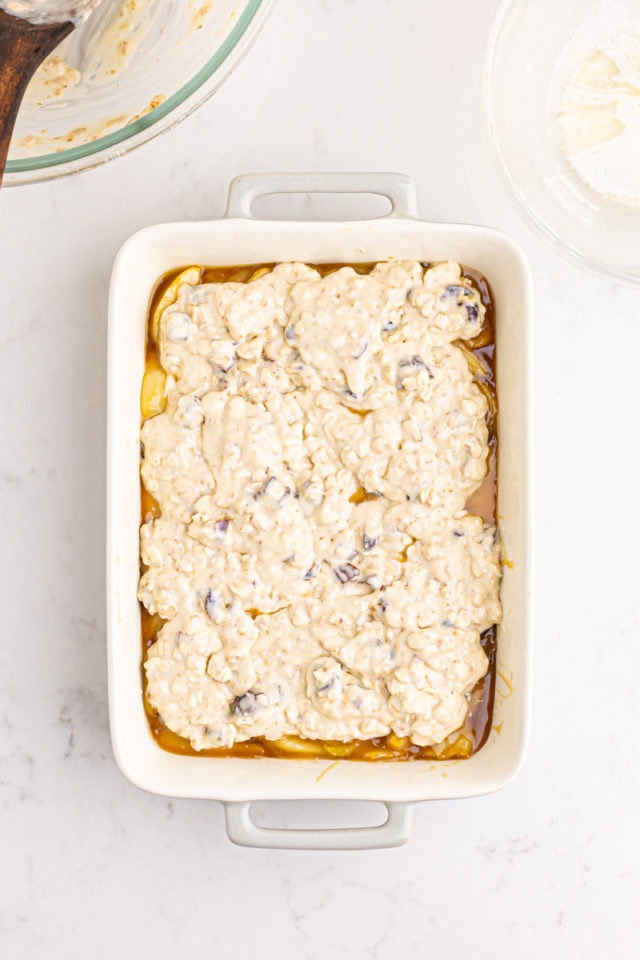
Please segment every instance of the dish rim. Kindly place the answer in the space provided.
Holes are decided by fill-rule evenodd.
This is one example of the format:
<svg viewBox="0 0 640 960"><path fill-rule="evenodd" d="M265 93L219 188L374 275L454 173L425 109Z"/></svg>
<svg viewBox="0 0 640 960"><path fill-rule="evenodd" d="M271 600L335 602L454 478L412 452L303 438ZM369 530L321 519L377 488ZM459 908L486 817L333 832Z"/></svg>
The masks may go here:
<svg viewBox="0 0 640 960"><path fill-rule="evenodd" d="M251 200L265 192L293 192L303 176L286 174L236 178L245 191L241 202L231 189L227 218L189 223L160 224L138 231L121 246L112 273L109 325L108 583L109 693L112 739L117 761L125 776L141 788L166 795L215 799L228 803L268 799L366 799L392 803L479 796L502 788L518 773L524 761L530 733L531 709L533 616L533 486L532 283L529 267L523 252L509 237L491 228L457 224L440 224L417 219L415 204L405 205L401 191L390 196L390 188L369 190L370 178L393 177L397 183L399 175L334 175L305 175L325 185L324 192L378 192L392 199L392 214L372 220L348 221L261 221L251 218ZM119 382L119 352L123 323L118 304L125 277L135 260L158 251L176 267L201 260L184 256L185 244L193 249L207 242L210 233L235 237L237 242L251 235L292 240L303 230L308 245L312 237L319 246L333 236L347 243L381 241L399 228L408 244L412 237L434 244L449 234L462 243L483 243L503 251L522 288L518 334L522 340L523 384L522 433L525 455L521 478L525 497L522 522L525 531L524 568L519 571L524 599L518 715L513 744L502 751L508 751L508 762L478 765L489 743L470 759L454 761L388 761L383 764L340 760L338 766L348 765L349 773L336 780L321 772L336 763L320 760L214 758L186 757L165 752L146 730L153 749L164 756L164 773L157 775L132 748L123 718L116 645L118 628L117 575L117 534L118 428L114 399ZM234 776L221 786L211 765L234 764ZM410 774L400 783L392 768L422 768L422 776ZM340 262L341 257L321 255L315 261ZM270 190L254 190L256 181L269 184ZM461 778L455 770L462 763L469 774ZM298 768L293 778L281 766ZM263 262L264 258L246 257L245 262ZM401 177L403 191L412 182ZM136 641L136 658L140 661L139 637ZM426 767L437 768L438 781ZM348 190L338 188L347 178ZM201 769L196 772L188 767L194 763ZM165 271L156 269L154 281ZM142 711L141 681L139 707ZM373 259L365 253L363 262Z"/></svg>

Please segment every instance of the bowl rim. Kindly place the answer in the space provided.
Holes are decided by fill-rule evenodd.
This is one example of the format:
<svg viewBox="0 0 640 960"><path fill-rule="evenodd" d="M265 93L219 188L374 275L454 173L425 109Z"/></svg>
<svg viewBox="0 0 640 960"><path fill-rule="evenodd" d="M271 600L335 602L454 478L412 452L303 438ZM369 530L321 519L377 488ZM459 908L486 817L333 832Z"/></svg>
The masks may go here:
<svg viewBox="0 0 640 960"><path fill-rule="evenodd" d="M55 179L98 166L133 150L182 121L207 100L221 85L249 49L275 3L275 0L246 0L245 6L228 35L206 63L178 90L156 107L133 122L93 141L56 152L51 152L28 158L8 160L5 167L4 186L12 186ZM226 63L228 69L220 76L220 69Z"/></svg>
<svg viewBox="0 0 640 960"><path fill-rule="evenodd" d="M536 231L541 236L569 260L597 275L636 287L640 282L640 275L616 268L609 263L585 252L569 240L564 238L538 213L533 205L529 203L511 173L503 152L495 121L494 98L493 92L496 82L496 62L497 50L507 15L523 0L502 0L491 27L486 49L483 72L483 97L485 128L496 168L519 212Z"/></svg>

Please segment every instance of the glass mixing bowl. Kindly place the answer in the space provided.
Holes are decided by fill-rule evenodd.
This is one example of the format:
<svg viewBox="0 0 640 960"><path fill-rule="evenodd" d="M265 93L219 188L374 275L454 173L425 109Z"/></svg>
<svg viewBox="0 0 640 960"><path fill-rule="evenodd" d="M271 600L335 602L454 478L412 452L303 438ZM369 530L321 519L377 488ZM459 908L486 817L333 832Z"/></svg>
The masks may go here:
<svg viewBox="0 0 640 960"><path fill-rule="evenodd" d="M15 127L3 184L14 185L59 177L86 169L128 152L186 117L216 91L248 49L264 21L274 0L106 0L54 53L37 73L26 93Z"/></svg>
<svg viewBox="0 0 640 960"><path fill-rule="evenodd" d="M572 120L573 130L588 147L581 155L582 168L574 156L567 160L562 118L566 118L566 91L579 67L610 39L626 36L640 44L640 4L635 0L503 0L490 39L485 70L485 103L489 132L501 172L517 202L533 224L562 251L597 272L628 281L640 281L640 202L606 194L593 186L593 177L581 177L585 159L593 165L592 145L584 138L594 114L581 112ZM604 84L591 97L602 112L595 126L612 111L621 115L619 103L636 116L626 128L614 117L612 130L624 129L625 167L633 179L629 132L637 134L636 163L640 165L640 91L608 70L606 59L595 64L596 84ZM586 88L579 82L572 87L581 110ZM640 75L639 59L632 68Z"/></svg>

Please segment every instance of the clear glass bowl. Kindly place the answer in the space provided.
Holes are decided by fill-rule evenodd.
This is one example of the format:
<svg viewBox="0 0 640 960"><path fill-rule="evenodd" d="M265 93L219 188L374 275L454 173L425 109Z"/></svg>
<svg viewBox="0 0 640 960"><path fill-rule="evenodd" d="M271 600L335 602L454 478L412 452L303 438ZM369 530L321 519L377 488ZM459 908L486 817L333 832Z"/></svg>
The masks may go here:
<svg viewBox="0 0 640 960"><path fill-rule="evenodd" d="M264 21L274 0L139 0L106 0L55 52L56 59L44 65L29 86L16 123L3 185L13 185L55 178L90 168L130 151L185 118L221 85L247 50Z"/></svg>
<svg viewBox="0 0 640 960"><path fill-rule="evenodd" d="M640 206L614 200L591 188L579 175L560 149L562 135L558 117L566 85L583 60L607 40L619 34L640 33L640 4L633 0L504 0L494 23L485 65L485 104L489 133L501 170L516 201L536 227L561 250L594 271L632 282L640 282Z"/></svg>

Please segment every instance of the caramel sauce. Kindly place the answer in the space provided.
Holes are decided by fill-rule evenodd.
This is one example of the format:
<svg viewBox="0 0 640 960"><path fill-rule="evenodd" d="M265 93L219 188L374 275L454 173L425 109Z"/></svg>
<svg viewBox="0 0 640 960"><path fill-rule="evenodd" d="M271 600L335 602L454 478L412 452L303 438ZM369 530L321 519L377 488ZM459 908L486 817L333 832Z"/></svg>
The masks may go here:
<svg viewBox="0 0 640 960"><path fill-rule="evenodd" d="M497 626L492 626L481 635L480 642L489 662L488 671L473 689L464 725L439 745L423 747L392 734L367 740L357 740L346 743L335 741L316 741L290 736L277 741L258 738L236 743L232 747L196 751L188 740L171 731L164 723L143 692L144 707L152 735L162 749L175 754L205 757L266 757L290 759L294 757L375 761L447 760L469 758L485 744L491 730L495 693L497 641ZM487 474L480 486L469 498L466 504L467 510L482 517L485 522L495 524L497 504L497 462L498 454L495 331L495 307L489 282L481 273L464 266L461 282L469 281L479 293L486 311L483 329L477 338L460 345L471 351L485 371L481 374L474 369L474 379L487 398L489 409L487 420L489 434ZM276 263L201 268L202 283L247 282L272 269ZM147 368L159 365L159 358L151 332L151 318L163 295L185 267L179 267L160 278L152 294L149 306L146 357ZM140 603L143 660L165 622L158 614L150 614ZM376 262L350 264L338 263L310 264L324 277L348 265L362 276L370 272ZM160 516L159 504L141 483L141 521ZM358 504L379 496L360 487L350 496L350 502ZM369 411L347 407L353 413L365 417ZM254 618L262 612L250 607L247 612ZM143 669L143 691L147 688ZM406 549L399 560L406 560Z"/></svg>

